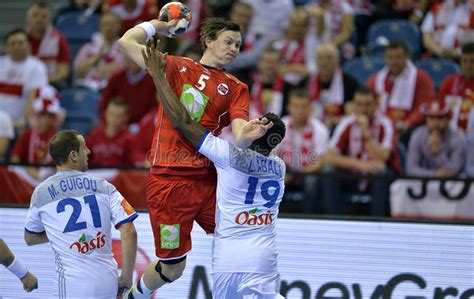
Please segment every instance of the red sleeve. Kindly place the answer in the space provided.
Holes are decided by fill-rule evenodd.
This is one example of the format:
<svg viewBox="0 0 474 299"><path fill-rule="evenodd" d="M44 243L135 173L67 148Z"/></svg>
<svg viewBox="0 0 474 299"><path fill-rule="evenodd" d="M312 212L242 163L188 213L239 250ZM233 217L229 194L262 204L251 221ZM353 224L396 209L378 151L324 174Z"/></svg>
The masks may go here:
<svg viewBox="0 0 474 299"><path fill-rule="evenodd" d="M236 91L232 96L230 105L229 109L230 119L231 123L235 119L239 118L248 121L249 119L249 95L248 88L246 84L240 83Z"/></svg>
<svg viewBox="0 0 474 299"><path fill-rule="evenodd" d="M413 107L411 111L405 121L406 121L411 128L423 122L424 118L420 111L419 112L420 106L424 103L428 103L435 100L435 90L433 81L429 75L425 71L418 69L416 81L417 80L415 93Z"/></svg>
<svg viewBox="0 0 474 299"><path fill-rule="evenodd" d="M28 161L28 153L29 141L31 133L31 129L28 129L28 130L21 134L21 135L15 143L14 147L12 151L12 157L15 156L19 157L20 163L27 163Z"/></svg>
<svg viewBox="0 0 474 299"><path fill-rule="evenodd" d="M439 102L440 102L444 101L446 96L450 93L450 88L451 90L452 83L456 75L452 75L443 80L443 81L439 89L437 98Z"/></svg>
<svg viewBox="0 0 474 299"><path fill-rule="evenodd" d="M59 32L60 36L59 41L59 51L58 62L61 63L70 63L71 61L71 56L69 46L63 34Z"/></svg>

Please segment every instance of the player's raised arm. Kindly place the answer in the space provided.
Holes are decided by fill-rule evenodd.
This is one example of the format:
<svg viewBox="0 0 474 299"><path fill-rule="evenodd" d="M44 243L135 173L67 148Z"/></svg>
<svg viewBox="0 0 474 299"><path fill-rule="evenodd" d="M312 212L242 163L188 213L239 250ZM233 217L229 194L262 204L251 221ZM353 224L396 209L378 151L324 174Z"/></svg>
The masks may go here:
<svg viewBox="0 0 474 299"><path fill-rule="evenodd" d="M144 70L146 68L141 51L145 49L146 42L151 39L154 38L157 32L164 35L167 28L174 26L176 23L176 21L165 22L154 19L148 22L144 22L139 24L125 32L125 33L118 41L119 46L122 51L131 59Z"/></svg>
<svg viewBox="0 0 474 299"><path fill-rule="evenodd" d="M181 103L172 90L164 74L164 66L165 68L167 54L161 54L157 48L157 43L150 40L147 44L146 48L141 51L142 58L148 72L153 79L157 90L158 96L157 98L163 106L165 112L174 128L180 132L183 136L195 146L197 146L207 129L191 118L185 108Z"/></svg>

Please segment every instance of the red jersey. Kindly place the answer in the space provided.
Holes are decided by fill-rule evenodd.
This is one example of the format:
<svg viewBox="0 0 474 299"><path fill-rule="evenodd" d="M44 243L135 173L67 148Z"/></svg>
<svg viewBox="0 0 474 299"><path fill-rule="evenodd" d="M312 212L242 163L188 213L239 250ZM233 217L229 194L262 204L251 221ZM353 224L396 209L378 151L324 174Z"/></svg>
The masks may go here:
<svg viewBox="0 0 474 299"><path fill-rule="evenodd" d="M51 163L51 159L48 153L48 146L51 139L57 131L56 130L52 130L48 132L40 134L36 129L30 128L21 134L15 144L12 152L12 156L17 156L21 163L31 163L46 164Z"/></svg>
<svg viewBox="0 0 474 299"><path fill-rule="evenodd" d="M171 88L186 108L191 117L209 130L213 135L218 136L223 128L229 125L233 120L238 118L248 120L249 100L248 87L235 77L221 70L206 66L187 58L176 56L168 56L165 73ZM154 135L150 154L151 172L158 174L164 173L169 174L196 174L209 173L211 164L204 156L197 153L194 147L173 128L161 105L158 110L157 124Z"/></svg>
<svg viewBox="0 0 474 299"><path fill-rule="evenodd" d="M89 163L91 165L114 167L129 165L133 165L132 156L132 136L127 129L122 130L119 134L114 137L110 138L106 136L104 127L99 127L90 132L87 137L86 142L87 147L90 149L91 153Z"/></svg>
<svg viewBox="0 0 474 299"><path fill-rule="evenodd" d="M452 122L453 127L457 127L464 132L470 127L474 125L474 80L467 80L460 74L453 74L444 80L440 88L438 95L438 99L444 102L450 106L452 113L451 124Z"/></svg>

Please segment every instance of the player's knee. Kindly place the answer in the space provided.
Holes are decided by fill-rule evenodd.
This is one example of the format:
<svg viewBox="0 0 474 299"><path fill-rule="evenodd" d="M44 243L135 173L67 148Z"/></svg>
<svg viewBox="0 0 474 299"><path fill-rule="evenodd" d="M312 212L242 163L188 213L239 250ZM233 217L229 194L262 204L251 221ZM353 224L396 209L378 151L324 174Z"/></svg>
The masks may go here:
<svg viewBox="0 0 474 299"><path fill-rule="evenodd" d="M164 261L160 261L156 264L155 269L158 274L159 274L163 281L170 283L180 278L182 275L184 271L186 264L186 257L184 257L179 259L170 261L168 260Z"/></svg>

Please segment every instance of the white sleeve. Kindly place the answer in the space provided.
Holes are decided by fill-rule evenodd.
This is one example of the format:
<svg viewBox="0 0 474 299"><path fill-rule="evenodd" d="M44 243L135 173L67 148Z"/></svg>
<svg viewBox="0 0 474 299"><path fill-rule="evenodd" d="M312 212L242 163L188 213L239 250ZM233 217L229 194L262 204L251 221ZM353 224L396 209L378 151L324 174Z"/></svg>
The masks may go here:
<svg viewBox="0 0 474 299"><path fill-rule="evenodd" d="M39 213L39 209L38 207L34 205L36 195L35 191L32 196L31 203L27 214L25 226L25 230L29 233L40 233L45 232L45 229L41 220Z"/></svg>
<svg viewBox="0 0 474 299"><path fill-rule="evenodd" d="M30 70L28 78L26 85L27 85L27 92L31 92L31 90L39 88L47 85L48 83L48 77L47 70L45 64L41 61L37 60L34 64L31 65L33 66Z"/></svg>
<svg viewBox="0 0 474 299"><path fill-rule="evenodd" d="M421 31L424 33L432 33L435 31L434 28L434 20L433 13L431 12L429 12L426 16L421 26Z"/></svg>
<svg viewBox="0 0 474 299"><path fill-rule="evenodd" d="M109 193L109 205L111 216L111 220L117 229L122 225L128 222L135 220L138 216L134 209L113 185L107 182Z"/></svg>
<svg viewBox="0 0 474 299"><path fill-rule="evenodd" d="M13 139L14 137L14 133L13 124L9 116L6 112L0 111L0 138L4 138Z"/></svg>
<svg viewBox="0 0 474 299"><path fill-rule="evenodd" d="M316 149L317 153L319 156L323 155L326 151L329 145L329 131L325 125L321 122L318 120L316 120L316 124L315 128L316 134L313 135L314 141L315 146L316 144Z"/></svg>
<svg viewBox="0 0 474 299"><path fill-rule="evenodd" d="M230 146L231 146L229 142L223 139L213 136L209 131L205 131L207 132L202 136L200 143L195 147L199 152L204 155L215 164L219 166L224 168L230 165Z"/></svg>

